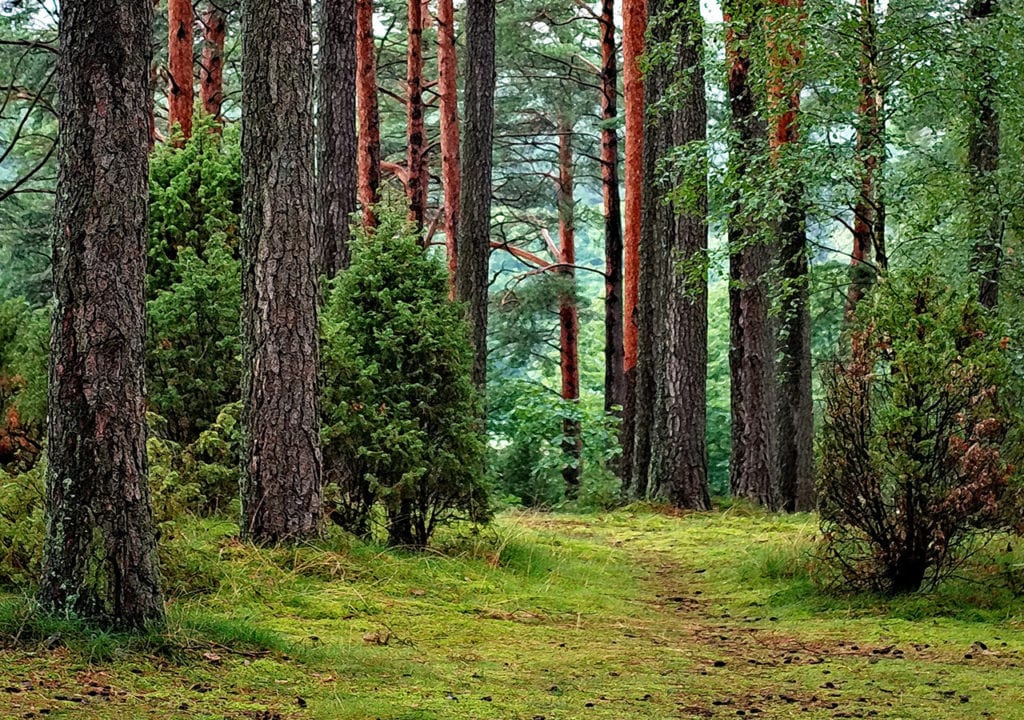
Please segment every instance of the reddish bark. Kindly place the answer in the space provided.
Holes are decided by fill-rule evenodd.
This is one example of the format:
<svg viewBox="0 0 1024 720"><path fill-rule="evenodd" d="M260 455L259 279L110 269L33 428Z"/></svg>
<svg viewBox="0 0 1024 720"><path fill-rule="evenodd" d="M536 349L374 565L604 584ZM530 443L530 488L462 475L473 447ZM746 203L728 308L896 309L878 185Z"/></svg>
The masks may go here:
<svg viewBox="0 0 1024 720"><path fill-rule="evenodd" d="M859 194L854 208L853 245L851 256L851 280L847 294L846 315L851 316L860 300L874 281L878 272L885 270L887 263L884 227L884 206L878 193L877 180L884 162L885 145L884 108L884 92L878 75L877 18L874 0L860 0L860 15L859 29L861 45L860 55L858 119L856 153L860 179ZM869 260L873 249L875 254L874 263Z"/></svg>
<svg viewBox="0 0 1024 720"><path fill-rule="evenodd" d="M169 82L168 93L169 115L169 128L180 127L182 140L176 141L176 145L181 146L191 135L192 127L194 96L193 41L194 43L193 18L193 8L191 0L168 0L168 25L169 29L168 50L168 68Z"/></svg>
<svg viewBox="0 0 1024 720"><path fill-rule="evenodd" d="M809 260L807 250L802 184L797 180L778 188L784 207L777 224L783 292L780 303L779 352L776 426L778 430L777 465L784 510L812 510L815 504L813 441L813 414L809 292ZM801 85L798 71L804 57L803 23L805 16L802 0L772 0L776 12L767 18L768 56L768 107L770 123L769 141L773 162L783 162L788 146L797 143Z"/></svg>
<svg viewBox="0 0 1024 720"><path fill-rule="evenodd" d="M606 284L605 307L605 407L607 411L623 406L625 397L624 356L623 283L623 243L618 164L619 164L618 133L614 124L617 118L617 55L614 14L615 0L602 0L600 23L602 55L601 81L602 89L602 150L601 154L605 229Z"/></svg>
<svg viewBox="0 0 1024 720"><path fill-rule="evenodd" d="M643 75L639 64L644 51L647 17L647 0L623 0L623 59L625 122L625 197L623 301L624 305L624 359L625 391L622 430L623 466L626 470L624 490L635 484L629 475L631 467L635 464L632 459L635 430L635 405L636 369L639 343L637 309L639 293L640 253L640 241L643 175L644 121L645 110Z"/></svg>
<svg viewBox="0 0 1024 720"><path fill-rule="evenodd" d="M408 0L407 79L407 157L408 179L406 186L409 209L409 219L419 229L423 229L426 205L427 173L427 155L424 124L424 109L422 93L423 79L423 51L422 42L423 20L423 0Z"/></svg>
<svg viewBox="0 0 1024 720"><path fill-rule="evenodd" d="M214 5L210 5L203 16L203 29L204 41L200 71L200 98L204 112L214 118L219 124L222 120L223 84L224 67L223 62L227 23L224 12Z"/></svg>
<svg viewBox="0 0 1024 720"><path fill-rule="evenodd" d="M380 124L377 91L376 48L373 29L373 0L357 0L356 10L357 30L357 99L359 140L358 159L358 198L363 210L363 221L365 227L375 227L377 223L375 208L379 201L380 171Z"/></svg>
<svg viewBox="0 0 1024 720"><path fill-rule="evenodd" d="M457 263L456 241L461 198L461 182L459 145L460 139L457 85L457 58L456 51L453 0L438 0L438 53L441 130L442 181L444 194L446 244L451 291L454 298L454 286Z"/></svg>
<svg viewBox="0 0 1024 720"><path fill-rule="evenodd" d="M580 394L579 362L578 351L579 322L575 294L575 224L574 165L572 141L573 130L569 122L564 120L559 125L559 168L558 191L559 231L559 273L565 276L568 286L561 295L559 311L560 325L560 359L562 399L568 403L578 403ZM563 420L563 450L571 460L562 471L567 497L574 498L578 496L580 482L582 443L580 422L576 418L567 416Z"/></svg>

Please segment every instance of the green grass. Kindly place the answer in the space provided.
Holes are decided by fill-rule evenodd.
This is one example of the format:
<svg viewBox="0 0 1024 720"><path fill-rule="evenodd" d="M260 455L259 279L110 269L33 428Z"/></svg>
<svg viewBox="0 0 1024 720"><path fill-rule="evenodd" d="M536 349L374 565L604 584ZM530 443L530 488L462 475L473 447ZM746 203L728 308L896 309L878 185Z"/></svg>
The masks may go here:
<svg viewBox="0 0 1024 720"><path fill-rule="evenodd" d="M133 638L89 631L73 623L38 620L23 597L0 600L0 691L0 718L233 719L428 720L449 718L573 720L693 718L1024 718L1024 605L1015 593L1024 555L1007 549L1005 540L975 557L969 569L928 596L890 600L861 596L837 598L823 595L813 586L816 523L812 516L777 518L735 508L719 514L674 517L634 508L604 515L507 514L479 535L453 532L439 540L440 551L412 556L334 535L321 543L294 549L259 550L236 541L231 523L198 520L169 531L164 556L170 595L168 625Z"/></svg>

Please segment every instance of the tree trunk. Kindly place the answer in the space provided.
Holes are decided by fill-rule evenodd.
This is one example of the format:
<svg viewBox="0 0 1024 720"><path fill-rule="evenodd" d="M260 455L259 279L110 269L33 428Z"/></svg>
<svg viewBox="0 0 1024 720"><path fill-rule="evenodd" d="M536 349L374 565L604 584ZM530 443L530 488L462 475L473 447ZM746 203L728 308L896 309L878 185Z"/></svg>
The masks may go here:
<svg viewBox="0 0 1024 720"><path fill-rule="evenodd" d="M461 200L461 177L459 163L459 143L460 139L457 78L457 57L456 50L453 0L438 0L438 58L441 129L442 181L444 196L446 246L451 292L454 298L457 263L457 237Z"/></svg>
<svg viewBox="0 0 1024 720"><path fill-rule="evenodd" d="M859 29L860 39L858 125L857 129L856 154L859 176L859 193L854 207L853 228L853 249L851 254L850 283L847 294L846 318L852 317L860 301L877 280L877 276L887 269L887 255L885 245L885 209L878 185L885 161L885 149L884 91L879 78L877 32L877 17L874 0L860 0L860 14Z"/></svg>
<svg viewBox="0 0 1024 720"><path fill-rule="evenodd" d="M381 176L380 157L380 124L377 87L376 50L373 26L373 0L356 0L356 21L358 137L358 200L362 207L364 227L371 228L377 226L376 207L380 200L379 189Z"/></svg>
<svg viewBox="0 0 1024 720"><path fill-rule="evenodd" d="M559 126L559 170L558 193L559 229L559 274L564 277L567 285L563 290L559 303L561 392L563 402L578 405L580 396L579 358L578 351L579 324L575 280L575 223L574 162L572 140L573 129L568 121L563 119ZM567 415L563 420L563 452L569 460L562 472L567 499L578 498L581 476L582 437L581 423L577 417Z"/></svg>
<svg viewBox="0 0 1024 720"><path fill-rule="evenodd" d="M169 84L168 90L169 110L169 130L172 134L176 125L180 128L182 139L175 144L181 147L191 135L193 115L194 93L193 45L194 41L194 21L192 0L168 0L168 19L169 33L168 52L169 60L168 64Z"/></svg>
<svg viewBox="0 0 1024 720"><path fill-rule="evenodd" d="M247 431L242 482L243 536L259 544L311 537L318 532L323 511L318 378L317 265L314 217L311 8L309 0L247 0L243 12L243 201L242 234L243 253L244 425Z"/></svg>
<svg viewBox="0 0 1024 720"><path fill-rule="evenodd" d="M614 0L602 0L600 24L602 56L601 80L602 92L602 152L601 156L605 226L605 412L616 412L623 406L625 395L623 297L623 239L619 180L618 133L615 125L617 118L617 53L615 31Z"/></svg>
<svg viewBox="0 0 1024 720"><path fill-rule="evenodd" d="M224 60L224 53L227 25L226 14L215 4L211 3L203 16L204 40L200 73L200 93L201 103L205 113L214 118L218 123L222 123Z"/></svg>
<svg viewBox="0 0 1024 720"><path fill-rule="evenodd" d="M779 434L777 470L782 494L783 507L788 511L813 509L815 504L813 441L813 418L810 309L809 304L809 268L802 183L798 179L778 188L784 209L776 227L779 238L782 286L780 303L777 430ZM768 108L770 120L770 146L773 162L785 163L788 155L797 149L801 85L797 71L803 60L804 49L803 28L805 17L802 0L773 0L773 17L768 17ZM770 38L782 38L785 42L780 43Z"/></svg>
<svg viewBox="0 0 1024 720"><path fill-rule="evenodd" d="M773 414L775 406L774 341L770 319L771 300L768 287L772 253L771 238L754 196L758 161L763 160L767 128L764 119L758 113L755 93L751 83L751 40L761 19L762 5L738 0L723 6L726 24L726 50L733 144L730 148L730 179L734 186L728 232L730 255L730 347L729 351L731 419L730 490L733 497L746 499L765 507L777 509L781 501L775 467L775 431Z"/></svg>
<svg viewBox="0 0 1024 720"><path fill-rule="evenodd" d="M46 537L39 597L43 610L62 616L77 616L117 630L136 629L163 616L147 470L144 371L145 309L144 289L148 231L148 168L152 3L115 0L100 5L92 0L62 0L59 36L58 82L59 104L59 170L53 241L53 274L56 299L50 347Z"/></svg>
<svg viewBox="0 0 1024 720"><path fill-rule="evenodd" d="M408 0L407 23L408 27L407 54L407 177L406 187L409 209L409 219L418 230L422 230L424 223L428 174L424 122L424 107L422 94L423 76L423 53L422 42L423 20L423 0Z"/></svg>
<svg viewBox="0 0 1024 720"><path fill-rule="evenodd" d="M968 138L968 170L970 174L971 230L974 241L971 264L979 282L978 297L980 303L989 308L995 308L998 302L1004 226L1002 209L999 202L1000 124L997 101L999 91L995 72L999 62L991 47L993 42L991 29L998 11L998 0L971 0L967 10L969 30L973 34L969 59L968 94L967 101L970 112Z"/></svg>
<svg viewBox="0 0 1024 720"><path fill-rule="evenodd" d="M647 21L647 0L623 0L623 62L625 119L625 200L623 303L624 338L623 349L624 384L623 415L621 430L623 481L623 494L641 494L641 479L635 476L634 468L646 468L646 460L636 461L634 454L636 445L647 446L637 440L637 361L639 341L639 327L637 313L639 293L641 212L642 201L645 108L643 75L640 65L644 50Z"/></svg>
<svg viewBox="0 0 1024 720"><path fill-rule="evenodd" d="M457 241L458 270L456 276L456 298L466 305L471 327L471 335L474 347L473 381L481 390L486 386L487 331L492 183L492 154L496 74L495 63L495 0L467 0L466 41L466 72L464 94L464 134L462 138L461 169L463 189Z"/></svg>
<svg viewBox="0 0 1024 720"><path fill-rule="evenodd" d="M357 197L356 70L356 41L355 0L322 0L320 8L320 39L318 101L317 191L321 260L321 271L329 277L348 267L350 260L351 219L356 210Z"/></svg>
<svg viewBox="0 0 1024 720"><path fill-rule="evenodd" d="M707 173L706 162L668 173L676 179L649 184L643 200L643 219L641 232L639 381L643 382L646 375L654 375L653 411L651 417L648 495L664 496L676 507L704 510L711 508L707 482L706 418L707 334ZM672 94L671 109L650 119L645 133L644 176L657 178L659 164L674 149L706 141L707 110L702 59L702 22L699 0L689 0L680 7L672 0L652 0L649 6L652 30L649 38L654 45L674 44L670 59L653 64L645 76L647 101L655 108ZM669 193L682 182L689 188L691 199L682 204L667 202ZM636 458L644 456L638 448Z"/></svg>

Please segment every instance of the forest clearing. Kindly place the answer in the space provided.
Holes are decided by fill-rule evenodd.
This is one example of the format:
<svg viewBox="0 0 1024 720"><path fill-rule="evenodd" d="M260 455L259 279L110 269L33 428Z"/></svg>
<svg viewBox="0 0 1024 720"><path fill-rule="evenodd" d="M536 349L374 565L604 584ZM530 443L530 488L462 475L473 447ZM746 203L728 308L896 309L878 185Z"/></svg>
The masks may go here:
<svg viewBox="0 0 1024 720"><path fill-rule="evenodd" d="M1024 617L1009 584L1023 580L1024 552L1007 553L1003 541L975 559L967 579L948 581L930 598L829 597L816 591L807 578L816 523L810 515L776 518L734 509L721 514L663 515L642 507L606 514L509 513L479 535L453 533L439 541L445 554L394 554L371 544L338 548L336 538L310 546L262 552L239 544L229 522L187 523L169 548L183 582L206 589L171 596L167 634L132 638L88 632L59 624L18 624L20 601L10 597L2 603L2 632L22 634L18 650L0 650L0 673L7 685L0 697L0 716L11 717L238 719L256 718L365 720L665 718L1019 718L1024 704Z"/></svg>

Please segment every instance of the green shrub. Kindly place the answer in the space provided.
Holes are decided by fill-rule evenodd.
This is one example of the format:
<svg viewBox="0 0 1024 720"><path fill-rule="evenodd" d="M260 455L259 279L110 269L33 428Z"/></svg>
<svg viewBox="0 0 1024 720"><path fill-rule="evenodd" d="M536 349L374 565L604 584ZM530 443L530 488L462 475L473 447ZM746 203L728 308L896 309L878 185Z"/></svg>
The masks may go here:
<svg viewBox="0 0 1024 720"><path fill-rule="evenodd" d="M331 516L346 528L363 535L370 533L373 508L379 504L386 516L390 543L424 547L437 526L461 517L477 521L488 518L488 499L483 478L483 448L480 396L470 381L471 347L463 308L448 299L448 279L443 265L426 254L401 219L385 214L376 232L356 239L353 264L329 289L322 316L324 449L326 478L335 492L336 509Z"/></svg>
<svg viewBox="0 0 1024 720"><path fill-rule="evenodd" d="M900 594L933 585L963 562L982 528L995 521L1012 470L1006 459L1006 435L1016 418L1016 395L1004 326L975 301L973 289L950 287L928 271L916 271L889 278L860 304L849 338L849 352L829 364L825 373L826 409L821 440L820 496L825 558L847 588Z"/></svg>
<svg viewBox="0 0 1024 720"><path fill-rule="evenodd" d="M45 529L44 509L45 489L45 462L39 462L29 471L15 475L7 474L0 470L0 586L12 587L21 586L34 582L39 576L43 541Z"/></svg>
<svg viewBox="0 0 1024 720"><path fill-rule="evenodd" d="M0 304L0 468L12 472L30 470L39 456L46 424L49 321L49 312L45 309L31 309L25 301L15 299Z"/></svg>
<svg viewBox="0 0 1024 720"><path fill-rule="evenodd" d="M241 285L238 226L241 197L240 162L237 133L227 131L224 137L210 131L209 120L203 120L183 148L162 145L155 151L151 164L151 221L147 294L148 300L147 383L151 410L165 419L168 438L183 444L191 443L214 422L223 407L240 399L241 363L240 317Z"/></svg>

